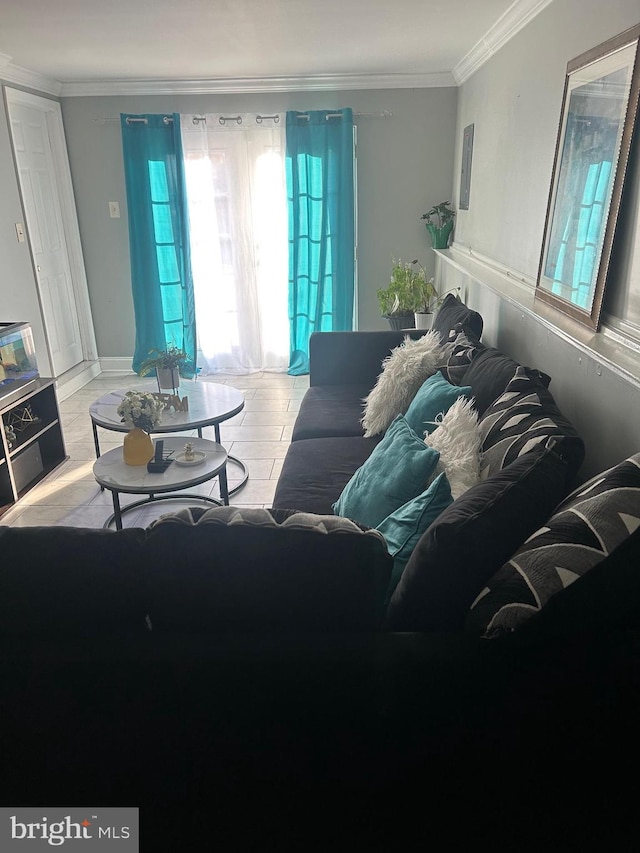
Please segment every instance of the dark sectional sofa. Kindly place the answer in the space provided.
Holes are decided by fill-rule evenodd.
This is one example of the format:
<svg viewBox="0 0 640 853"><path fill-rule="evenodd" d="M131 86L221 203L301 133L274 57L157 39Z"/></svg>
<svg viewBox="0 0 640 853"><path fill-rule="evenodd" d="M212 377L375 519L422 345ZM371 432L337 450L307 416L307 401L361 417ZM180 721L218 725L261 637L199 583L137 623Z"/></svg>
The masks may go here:
<svg viewBox="0 0 640 853"><path fill-rule="evenodd" d="M397 850L433 844L444 849L500 844L520 851L634 849L638 827L635 787L625 779L637 771L640 698L640 533L627 518L628 535L517 629L486 638L469 621L470 606L481 588L576 484L584 448L577 432L557 414L554 440L539 443L500 470L449 506L446 525L434 523L418 542L389 606L381 606L394 563L377 533L338 521L316 530L316 514L328 515L349 479L383 439L362 437L362 400L375 384L385 357L404 340L404 332L314 334L310 343L310 386L296 423L269 519L194 508L168 516L149 528L118 531L0 527L0 744L3 766L0 800L3 805L131 805L141 809L141 850ZM451 346L443 372L473 388L479 410L487 411L519 367L505 355L478 343L481 319L448 302L456 321L443 316L443 339L461 321L474 348ZM530 369L538 389L546 389L550 379ZM626 490L631 475L624 469L615 484ZM510 576L491 593L514 589ZM634 499L624 492L623 515ZM584 538L578 544L595 551L594 542ZM527 605L521 588L512 595Z"/></svg>
<svg viewBox="0 0 640 853"><path fill-rule="evenodd" d="M399 631L462 631L470 607L485 583L549 517L576 483L586 449L574 426L561 414L548 387L552 378L532 368L523 368L507 355L480 342L483 319L452 296L446 299L433 328L447 347L440 371L453 385L466 387L482 423L489 416L497 419L483 446L507 433L512 445L499 465L493 465L481 483L453 503L419 540L390 601L385 621L386 628ZM366 462L382 439L382 434L365 437L362 423L364 402L379 377L385 359L407 339L418 340L425 332L399 331L320 333L310 337L310 387L302 402L273 502L273 507L329 515L356 470ZM503 404L495 406L519 370L530 394L519 394L517 412L509 395ZM523 407L538 412L519 421ZM511 410L517 427L509 426ZM487 459L496 451L486 448Z"/></svg>

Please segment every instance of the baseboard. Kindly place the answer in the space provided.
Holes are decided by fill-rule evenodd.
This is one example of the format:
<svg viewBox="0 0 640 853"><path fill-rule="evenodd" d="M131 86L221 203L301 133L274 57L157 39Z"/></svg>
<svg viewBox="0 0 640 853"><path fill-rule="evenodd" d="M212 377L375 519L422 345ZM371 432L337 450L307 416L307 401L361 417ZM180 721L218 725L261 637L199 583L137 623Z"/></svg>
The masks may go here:
<svg viewBox="0 0 640 853"><path fill-rule="evenodd" d="M128 372L132 372L132 356L126 357L101 357L100 360L101 369L105 372L109 371Z"/></svg>
<svg viewBox="0 0 640 853"><path fill-rule="evenodd" d="M56 379L56 390L58 401L61 402L66 399L86 385L93 379L99 375L102 371L101 365L99 361L85 361L66 372Z"/></svg>

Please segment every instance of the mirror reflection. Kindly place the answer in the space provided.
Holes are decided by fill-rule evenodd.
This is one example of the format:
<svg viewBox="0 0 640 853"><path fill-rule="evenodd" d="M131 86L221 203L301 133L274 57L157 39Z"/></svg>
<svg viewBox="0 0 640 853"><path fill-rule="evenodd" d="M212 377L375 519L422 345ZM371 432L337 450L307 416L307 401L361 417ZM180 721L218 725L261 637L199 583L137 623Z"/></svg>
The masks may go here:
<svg viewBox="0 0 640 853"><path fill-rule="evenodd" d="M561 307L565 302L571 307L565 311L592 325L597 326L624 169L629 146L623 144L631 134L629 126L635 110L628 110L637 44L637 38L633 43L579 66L567 74L565 94L538 284L538 295Z"/></svg>

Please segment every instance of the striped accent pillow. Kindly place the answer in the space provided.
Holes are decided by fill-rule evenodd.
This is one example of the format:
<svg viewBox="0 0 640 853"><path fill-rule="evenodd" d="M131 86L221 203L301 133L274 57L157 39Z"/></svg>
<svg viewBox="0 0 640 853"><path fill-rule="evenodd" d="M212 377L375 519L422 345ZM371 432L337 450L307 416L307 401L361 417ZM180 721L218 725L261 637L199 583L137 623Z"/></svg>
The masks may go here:
<svg viewBox="0 0 640 853"><path fill-rule="evenodd" d="M554 438L556 443L555 451L567 461L569 482L578 471L584 459L585 450L584 443L570 422L561 414L551 394L541 380L520 365L504 391L484 413L479 422L481 442L481 479L485 478L503 469L517 458L539 444L547 444L549 439Z"/></svg>
<svg viewBox="0 0 640 853"><path fill-rule="evenodd" d="M465 624L469 631L489 637L494 637L510 632L539 612L551 598L584 575L605 558L640 526L640 452L579 487L560 504L548 522L536 531L502 568L491 578L472 605Z"/></svg>

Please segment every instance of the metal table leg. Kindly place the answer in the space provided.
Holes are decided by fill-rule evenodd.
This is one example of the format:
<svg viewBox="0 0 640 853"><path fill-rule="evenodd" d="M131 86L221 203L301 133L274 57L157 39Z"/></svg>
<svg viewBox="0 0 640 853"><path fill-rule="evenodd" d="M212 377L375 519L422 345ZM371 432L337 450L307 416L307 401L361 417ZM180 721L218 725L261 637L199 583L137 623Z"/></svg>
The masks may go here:
<svg viewBox="0 0 640 853"><path fill-rule="evenodd" d="M122 515L119 500L119 493L115 489L112 493L112 499L114 511L112 518L115 522L115 526L117 530L122 530Z"/></svg>
<svg viewBox="0 0 640 853"><path fill-rule="evenodd" d="M231 462L237 465L241 471L241 479L239 483L231 489L227 490L230 497L240 491L246 484L248 480L248 471L245 464L241 460L234 456L228 454L227 462ZM220 424L215 422L214 427L215 441L222 446L220 431ZM225 479L227 478L227 474L225 470ZM222 493L222 482L221 484L221 495Z"/></svg>
<svg viewBox="0 0 640 853"><path fill-rule="evenodd" d="M220 491L220 495L223 503L225 506L229 506L229 495L227 475L226 468L226 463L221 469L218 475Z"/></svg>
<svg viewBox="0 0 640 853"><path fill-rule="evenodd" d="M99 440L98 436L97 427L94 421L92 419L92 425L94 445L95 446L96 458L100 458L100 451Z"/></svg>
<svg viewBox="0 0 640 853"><path fill-rule="evenodd" d="M96 458L100 458L100 448L97 427L94 421L92 419L92 427L94 444L95 448ZM104 491L104 486L100 485L100 491Z"/></svg>

